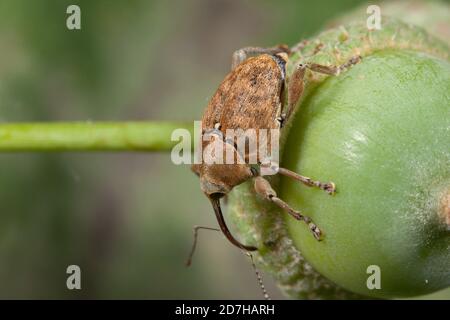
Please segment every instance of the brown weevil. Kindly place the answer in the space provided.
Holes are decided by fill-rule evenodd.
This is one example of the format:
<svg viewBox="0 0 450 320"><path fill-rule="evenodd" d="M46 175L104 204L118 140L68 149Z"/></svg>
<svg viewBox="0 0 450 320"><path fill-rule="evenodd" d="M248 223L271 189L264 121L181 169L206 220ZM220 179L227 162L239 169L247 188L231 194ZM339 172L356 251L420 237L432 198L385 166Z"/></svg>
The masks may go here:
<svg viewBox="0 0 450 320"><path fill-rule="evenodd" d="M221 230L232 244L243 250L250 251L258 250L255 246L244 245L234 238L227 227L221 211L220 200L236 186L250 179L254 179L254 187L257 194L277 205L296 219L305 222L317 240L321 239L321 232L311 219L291 207L279 197L261 173L261 167L266 166L272 166L272 163L258 154L256 164L249 163L249 153L247 149L239 150L236 141L240 134L249 129L255 130L258 137L262 130L281 129L294 111L303 92L305 72L309 70L330 75L337 75L342 71L360 61L361 57L356 56L340 66L328 66L310 63L298 64L288 80L286 73L286 66L289 57L299 46L289 49L285 44L276 47L268 48L249 47L238 50L233 55L232 70L223 81L210 101L202 117L202 137L201 146L205 149L213 143L221 146L224 153L232 154L233 160L245 160L232 163L207 163L203 162L192 165L191 169L199 176L201 189L211 202ZM297 180L308 186L318 187L332 195L335 191L335 186L332 182L323 183L298 174L287 169L277 167L275 172ZM203 227L196 227L194 244L188 263L189 264L196 245L197 230ZM226 134L231 129L239 133L230 140ZM203 139L206 134L213 139Z"/></svg>

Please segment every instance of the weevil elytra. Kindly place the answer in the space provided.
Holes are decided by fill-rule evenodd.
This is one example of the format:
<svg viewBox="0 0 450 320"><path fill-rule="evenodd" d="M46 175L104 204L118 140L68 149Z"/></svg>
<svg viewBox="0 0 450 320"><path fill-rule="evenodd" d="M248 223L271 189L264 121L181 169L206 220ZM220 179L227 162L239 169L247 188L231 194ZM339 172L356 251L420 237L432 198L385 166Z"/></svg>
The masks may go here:
<svg viewBox="0 0 450 320"><path fill-rule="evenodd" d="M220 199L238 185L250 179L254 179L254 187L257 194L277 205L296 219L305 222L317 240L321 239L321 231L309 217L294 209L281 199L261 173L261 166L273 165L258 154L256 165L249 163L247 149L243 152L237 148L236 139L226 139L227 130L232 129L242 133L248 129L254 129L257 135L264 129L281 129L296 108L303 92L305 72L309 70L330 75L337 75L342 71L360 61L361 57L356 56L340 66L330 66L308 63L298 64L288 80L286 73L286 64L290 56L299 46L290 49L284 45L271 48L248 47L238 50L233 54L232 71L227 75L210 101L202 117L202 137L207 134L214 139L208 140L202 139L201 143L204 149L213 142L221 145L223 152L233 154L233 160L240 157L246 161L231 164L217 163L206 163L194 164L191 169L199 176L201 188L211 202L221 230L232 244L241 249L252 251L257 250L255 246L244 245L234 238L227 227L221 210ZM332 195L335 191L335 186L332 182L323 183L298 174L287 169L277 167L277 173L297 180L308 186L318 187ZM190 258L195 248L198 227L196 227L194 245Z"/></svg>

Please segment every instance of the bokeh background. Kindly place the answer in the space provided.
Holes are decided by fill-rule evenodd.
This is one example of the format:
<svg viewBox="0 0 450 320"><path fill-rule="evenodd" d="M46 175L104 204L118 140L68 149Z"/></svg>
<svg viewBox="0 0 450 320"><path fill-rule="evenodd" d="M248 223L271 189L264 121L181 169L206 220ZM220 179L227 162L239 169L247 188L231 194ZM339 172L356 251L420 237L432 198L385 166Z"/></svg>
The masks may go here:
<svg viewBox="0 0 450 320"><path fill-rule="evenodd" d="M162 299L168 298L245 299L261 298L261 293L248 259L228 243L220 233L202 233L193 266L187 269L184 265L192 240L192 226L197 224L215 226L216 222L208 202L200 191L197 177L185 166L172 165L169 154L125 153L13 153L0 155L0 298L129 298ZM294 44L317 31L330 19L361 3L355 0L327 1L210 0L168 1L122 0L38 0L0 0L0 122L94 120L200 120L202 110L230 67L233 50L249 45L270 46L281 43ZM82 272L82 290L69 291L66 287L66 267L72 264L80 265ZM66 28L66 9L71 3L81 6L81 30L71 31ZM284 298L269 276L265 274L265 281L272 298ZM432 297L450 298L448 290Z"/></svg>

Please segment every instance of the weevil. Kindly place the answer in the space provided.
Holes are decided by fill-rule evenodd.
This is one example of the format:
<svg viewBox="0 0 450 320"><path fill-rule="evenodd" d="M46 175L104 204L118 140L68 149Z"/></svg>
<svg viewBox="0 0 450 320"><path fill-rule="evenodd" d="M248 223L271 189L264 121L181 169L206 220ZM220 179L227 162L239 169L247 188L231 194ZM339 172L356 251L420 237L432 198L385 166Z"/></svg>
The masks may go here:
<svg viewBox="0 0 450 320"><path fill-rule="evenodd" d="M211 99L202 117L202 136L207 134L214 139L200 141L205 149L212 142L221 144L224 151L233 153L234 159L241 158L245 159L245 163L224 164L220 163L207 163L193 164L191 170L199 176L201 189L211 203L221 230L230 242L238 248L248 251L256 251L257 247L243 244L236 239L230 232L226 224L221 210L220 199L227 195L234 187L248 180L253 179L255 192L265 199L275 204L298 220L305 222L316 239L320 240L322 235L321 231L311 218L294 209L280 198L267 180L261 173L261 166L273 165L265 159L261 159L258 154L256 165L247 162L249 154L240 152L237 147L235 139L226 139L226 133L228 129L241 130L254 129L258 132L264 129L281 129L294 112L303 93L305 73L308 70L329 75L336 75L360 61L361 56L354 56L345 63L338 66L329 66L312 63L301 63L297 64L291 76L287 78L286 65L290 56L301 47L303 43L291 49L284 45L269 48L249 47L237 50L233 55L231 72L227 75ZM277 167L277 173L295 179L308 186L320 188L330 194L334 194L336 189L333 182L325 183L300 175L285 168ZM194 244L188 262L189 266L196 243L198 229L204 227L195 227L194 232Z"/></svg>

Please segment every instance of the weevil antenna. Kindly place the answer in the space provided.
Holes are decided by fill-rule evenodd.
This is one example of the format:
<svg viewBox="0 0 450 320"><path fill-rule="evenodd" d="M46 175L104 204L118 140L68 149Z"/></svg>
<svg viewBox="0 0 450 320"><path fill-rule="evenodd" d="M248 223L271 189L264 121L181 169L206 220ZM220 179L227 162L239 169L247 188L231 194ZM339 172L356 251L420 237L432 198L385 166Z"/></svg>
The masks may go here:
<svg viewBox="0 0 450 320"><path fill-rule="evenodd" d="M257 248L253 246L247 246L242 244L237 240L236 240L230 232L226 224L221 210L220 204L220 200L217 196L217 198L209 198L212 204L217 220L219 224L220 228L226 237L232 244L241 249L248 251L253 251L257 250Z"/></svg>
<svg viewBox="0 0 450 320"><path fill-rule="evenodd" d="M272 300L271 299L268 293L265 288L261 274L257 268L252 255L251 252L247 251L246 250L245 254L250 258L252 266L257 277L259 285L262 291L264 298L264 299L268 300Z"/></svg>
<svg viewBox="0 0 450 320"><path fill-rule="evenodd" d="M202 229L205 230L219 231L220 232L221 230L217 228L201 226L194 226L193 231L194 235L194 239L191 250L189 254L188 258L185 264L188 268L191 265L193 256L196 249L198 238L198 230Z"/></svg>

